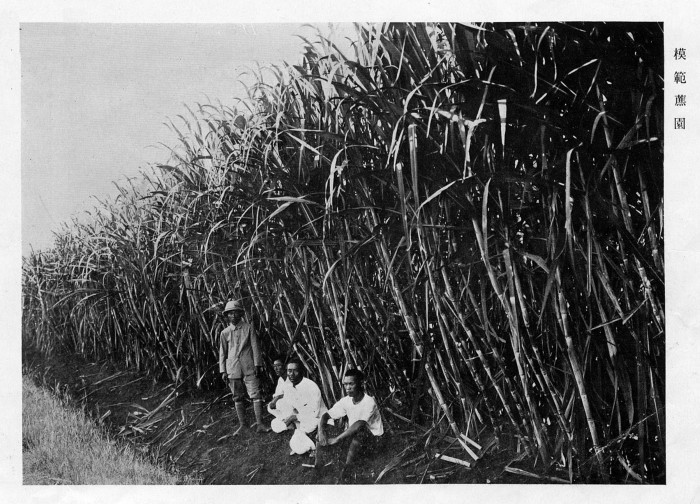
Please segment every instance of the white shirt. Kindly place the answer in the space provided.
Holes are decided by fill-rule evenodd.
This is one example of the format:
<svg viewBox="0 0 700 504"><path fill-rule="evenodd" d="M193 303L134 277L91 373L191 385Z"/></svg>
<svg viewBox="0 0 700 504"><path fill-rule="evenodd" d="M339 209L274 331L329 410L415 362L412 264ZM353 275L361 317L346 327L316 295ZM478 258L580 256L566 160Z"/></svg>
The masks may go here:
<svg viewBox="0 0 700 504"><path fill-rule="evenodd" d="M352 425L356 422L362 420L366 421L369 429L373 435L378 436L382 435L384 431L382 419L377 405L373 397L365 394L362 400L355 405L351 397L346 396L339 400L328 412L329 416L333 419L338 419L344 416L348 416L348 426Z"/></svg>
<svg viewBox="0 0 700 504"><path fill-rule="evenodd" d="M286 378L278 377L278 381L276 387L273 397L276 397L283 396L287 387L292 385L288 378Z"/></svg>
<svg viewBox="0 0 700 504"><path fill-rule="evenodd" d="M300 422L317 422L320 417L327 409L321 395L321 391L315 382L305 377L295 386L291 382L285 386L284 393L285 400L289 405L297 410L297 417Z"/></svg>

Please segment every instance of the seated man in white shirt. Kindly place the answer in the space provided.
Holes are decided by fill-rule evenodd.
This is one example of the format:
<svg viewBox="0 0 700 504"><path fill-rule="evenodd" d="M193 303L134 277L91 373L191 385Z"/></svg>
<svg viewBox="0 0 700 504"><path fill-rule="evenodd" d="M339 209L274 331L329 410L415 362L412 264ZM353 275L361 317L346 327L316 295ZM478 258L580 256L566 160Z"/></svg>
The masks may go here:
<svg viewBox="0 0 700 504"><path fill-rule="evenodd" d="M293 453L301 454L314 449L315 445L308 435L316 430L320 416L327 410L319 388L313 381L304 376L305 372L303 364L297 360L290 360L287 365L287 374L290 384L285 387L284 394L285 406L287 414L272 421L271 426L273 430L278 433L290 429L296 430L290 441L290 446Z"/></svg>
<svg viewBox="0 0 700 504"><path fill-rule="evenodd" d="M359 450L372 451L381 439L384 432L383 422L377 405L373 397L366 394L364 390L364 375L360 370L352 369L347 371L343 380L343 386L347 395L340 400L329 410L321 415L318 426L318 438L316 458L316 468L321 467L322 461L321 453L322 447L334 445L344 440L349 440L349 445L346 460L340 472L340 480L344 478L346 468L354 462ZM346 415L348 419L348 428L336 437L328 437L326 430L326 423L331 419L339 419Z"/></svg>
<svg viewBox="0 0 700 504"><path fill-rule="evenodd" d="M291 383L287 376L286 366L284 364L284 359L281 357L274 359L273 366L274 370L278 377L276 388L272 399L267 408L268 412L276 418L285 418L292 413L292 409L288 401L284 397L285 389L292 384Z"/></svg>

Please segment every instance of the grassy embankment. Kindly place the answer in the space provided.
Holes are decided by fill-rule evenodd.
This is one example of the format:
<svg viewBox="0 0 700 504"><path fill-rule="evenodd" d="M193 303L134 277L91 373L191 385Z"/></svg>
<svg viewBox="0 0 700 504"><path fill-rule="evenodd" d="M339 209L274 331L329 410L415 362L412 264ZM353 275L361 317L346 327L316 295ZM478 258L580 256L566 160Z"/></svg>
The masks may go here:
<svg viewBox="0 0 700 504"><path fill-rule="evenodd" d="M29 377L23 376L23 414L22 418L23 446L23 483L27 485L46 484L162 484L192 483L188 478L173 474L137 455L130 446L120 444L111 439L80 410L71 409L62 399L34 384Z"/></svg>

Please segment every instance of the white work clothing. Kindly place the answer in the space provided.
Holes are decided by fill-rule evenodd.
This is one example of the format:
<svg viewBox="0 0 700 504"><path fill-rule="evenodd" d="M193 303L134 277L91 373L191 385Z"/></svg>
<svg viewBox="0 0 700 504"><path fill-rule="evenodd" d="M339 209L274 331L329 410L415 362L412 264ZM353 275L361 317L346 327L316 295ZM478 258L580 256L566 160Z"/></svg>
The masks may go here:
<svg viewBox="0 0 700 504"><path fill-rule="evenodd" d="M314 431L322 414L328 410L322 398L320 390L316 383L309 379L304 377L297 385L291 384L285 388L284 395L285 407L290 407L296 410L296 415L297 419L295 423L296 428L306 433L310 433ZM271 426L275 432L281 432L287 428L282 419L291 415L287 415L282 418L277 418L273 420Z"/></svg>
<svg viewBox="0 0 700 504"><path fill-rule="evenodd" d="M377 404L373 397L365 394L362 400L355 405L351 397L346 396L339 400L328 412L329 416L333 419L339 419L345 416L348 416L348 427L352 426L355 422L362 420L366 422L371 433L375 436L381 436L384 432L383 422Z"/></svg>
<svg viewBox="0 0 700 504"><path fill-rule="evenodd" d="M255 374L255 367L262 365L261 353L254 328L246 320L241 320L235 325L229 325L221 332L219 352L219 369L220 373L226 372L229 379L241 379L245 376L250 376Z"/></svg>

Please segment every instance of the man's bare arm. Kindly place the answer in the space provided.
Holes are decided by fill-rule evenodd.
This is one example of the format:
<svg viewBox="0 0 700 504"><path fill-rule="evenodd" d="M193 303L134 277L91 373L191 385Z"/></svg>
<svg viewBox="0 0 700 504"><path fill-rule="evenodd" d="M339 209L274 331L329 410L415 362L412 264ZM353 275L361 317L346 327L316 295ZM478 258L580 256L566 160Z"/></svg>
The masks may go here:
<svg viewBox="0 0 700 504"><path fill-rule="evenodd" d="M325 427L330 417L328 412L324 412L321 416L319 420L318 429L318 441L321 446L325 446L328 442L327 437L325 431Z"/></svg>

